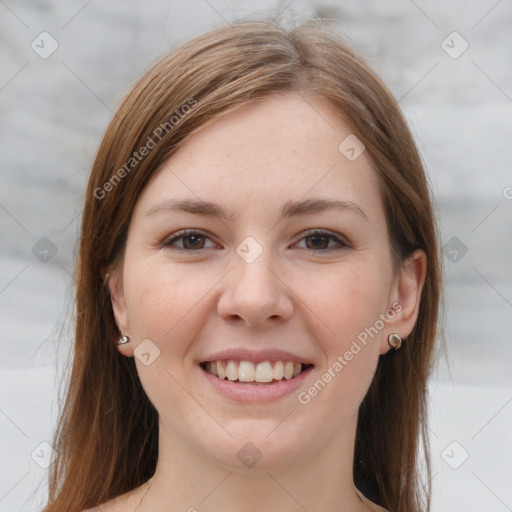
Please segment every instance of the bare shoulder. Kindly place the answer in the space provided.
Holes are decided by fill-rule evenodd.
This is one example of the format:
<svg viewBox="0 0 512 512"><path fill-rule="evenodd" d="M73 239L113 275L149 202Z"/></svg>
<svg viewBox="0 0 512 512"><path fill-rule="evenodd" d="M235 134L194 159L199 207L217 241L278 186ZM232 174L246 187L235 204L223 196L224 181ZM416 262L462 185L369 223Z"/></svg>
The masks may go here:
<svg viewBox="0 0 512 512"><path fill-rule="evenodd" d="M358 494L361 499L368 507L372 512L388 512L388 510L366 498L360 491L356 489L357 494Z"/></svg>
<svg viewBox="0 0 512 512"><path fill-rule="evenodd" d="M107 502L89 509L82 511L85 512L127 512L132 510L126 506L128 505L122 502L118 497Z"/></svg>
<svg viewBox="0 0 512 512"><path fill-rule="evenodd" d="M377 504L368 500L366 503L371 510L373 512L388 512L388 510Z"/></svg>
<svg viewBox="0 0 512 512"><path fill-rule="evenodd" d="M132 512L137 506L141 499L144 488L142 486L138 488L121 495L95 507L82 511L85 512Z"/></svg>
<svg viewBox="0 0 512 512"><path fill-rule="evenodd" d="M388 510L377 504L373 502L368 501L366 504L368 505L369 509L373 512L388 512Z"/></svg>

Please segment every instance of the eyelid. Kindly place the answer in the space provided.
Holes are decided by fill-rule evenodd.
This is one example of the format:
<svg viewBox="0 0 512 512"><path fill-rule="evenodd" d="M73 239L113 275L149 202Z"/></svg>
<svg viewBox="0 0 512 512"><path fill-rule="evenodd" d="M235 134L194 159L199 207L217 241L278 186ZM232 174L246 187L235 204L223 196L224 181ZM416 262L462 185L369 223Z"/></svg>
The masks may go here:
<svg viewBox="0 0 512 512"><path fill-rule="evenodd" d="M333 247L326 249L317 250L313 249L304 249L311 252L326 253L332 250L342 249L346 248L350 248L353 246L348 239L342 235L338 233L334 232L321 228L312 228L300 234L300 238L293 245L301 241L306 238L316 235L325 236L330 238L338 243L338 247Z"/></svg>
<svg viewBox="0 0 512 512"><path fill-rule="evenodd" d="M200 229L189 228L177 231L166 237L163 240L159 245L162 248L167 248L174 251L181 252L191 253L192 252L199 252L201 249L196 250L180 248L174 245L170 245L174 242L185 237L193 235L200 235L208 239L214 243L210 234ZM213 247L206 247L207 250Z"/></svg>
<svg viewBox="0 0 512 512"><path fill-rule="evenodd" d="M324 236L336 242L338 246L321 249L317 249L299 248L305 251L318 254L351 248L352 244L341 234L321 228L313 228L301 233L297 241L292 244L292 247L304 240L315 235L320 236ZM173 244L177 241L192 235L199 235L204 237L215 243L210 234L200 229L189 228L177 231L166 237L159 245L160 248L166 248L173 251L190 254L195 252L199 253L206 249L211 249L214 247L205 247L197 249L186 249L178 247Z"/></svg>

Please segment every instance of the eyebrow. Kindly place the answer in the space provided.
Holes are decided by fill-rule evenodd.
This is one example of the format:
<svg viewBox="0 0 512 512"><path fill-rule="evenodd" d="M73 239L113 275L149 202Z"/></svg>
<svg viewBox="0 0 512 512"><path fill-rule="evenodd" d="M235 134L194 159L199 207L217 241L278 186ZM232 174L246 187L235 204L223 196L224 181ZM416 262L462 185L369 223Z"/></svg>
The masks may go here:
<svg viewBox="0 0 512 512"><path fill-rule="evenodd" d="M340 209L353 212L367 220L369 220L362 209L356 204L350 201L336 200L319 199L309 199L297 201L289 201L284 204L281 209L280 214L281 219L310 214L317 213L331 209ZM229 213L221 206L215 203L207 201L185 199L181 200L177 199L169 199L158 204L147 211L146 216L152 215L158 212L185 212L204 216L217 217L223 220L231 220L235 217L235 213Z"/></svg>

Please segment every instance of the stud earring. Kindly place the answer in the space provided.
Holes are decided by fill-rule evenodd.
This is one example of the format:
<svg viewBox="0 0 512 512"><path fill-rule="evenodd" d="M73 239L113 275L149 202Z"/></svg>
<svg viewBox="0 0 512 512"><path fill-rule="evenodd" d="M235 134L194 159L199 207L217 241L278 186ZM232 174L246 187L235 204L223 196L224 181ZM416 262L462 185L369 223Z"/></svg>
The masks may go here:
<svg viewBox="0 0 512 512"><path fill-rule="evenodd" d="M118 340L117 345L122 345L127 343L131 341L129 337L127 336L123 336Z"/></svg>
<svg viewBox="0 0 512 512"><path fill-rule="evenodd" d="M395 333L391 333L388 337L388 342L390 346L396 350L397 350L401 347L402 343L402 339L399 335Z"/></svg>

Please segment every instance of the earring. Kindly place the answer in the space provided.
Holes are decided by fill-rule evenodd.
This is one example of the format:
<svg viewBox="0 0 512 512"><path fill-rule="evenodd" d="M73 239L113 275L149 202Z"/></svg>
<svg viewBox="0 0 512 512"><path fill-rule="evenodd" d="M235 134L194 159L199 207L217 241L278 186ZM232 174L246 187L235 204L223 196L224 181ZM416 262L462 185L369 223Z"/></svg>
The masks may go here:
<svg viewBox="0 0 512 512"><path fill-rule="evenodd" d="M402 339L399 335L395 333L391 333L388 337L388 342L390 346L396 350L397 350L401 347L402 343Z"/></svg>
<svg viewBox="0 0 512 512"><path fill-rule="evenodd" d="M131 341L129 337L127 336L123 336L118 340L117 345L122 345L127 343Z"/></svg>

